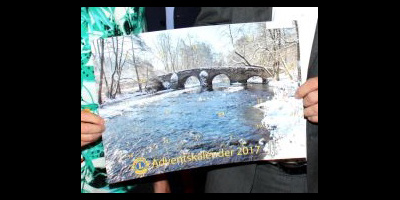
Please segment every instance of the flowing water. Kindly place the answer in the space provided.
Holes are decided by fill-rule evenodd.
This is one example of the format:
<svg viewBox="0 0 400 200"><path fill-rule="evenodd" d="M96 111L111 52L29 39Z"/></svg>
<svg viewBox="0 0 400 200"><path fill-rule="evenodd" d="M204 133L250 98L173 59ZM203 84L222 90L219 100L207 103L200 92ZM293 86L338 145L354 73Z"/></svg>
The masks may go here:
<svg viewBox="0 0 400 200"><path fill-rule="evenodd" d="M178 157L186 153L217 152L223 149L236 151L241 147L253 147L257 145L262 145L259 140L268 140L269 134L267 130L259 126L264 116L263 112L252 107L257 104L271 99L273 94L266 84L249 84L217 88L212 91L201 92L199 88L193 88L177 95L164 97L146 104L132 107L121 115L108 119L106 125L107 129L103 137L106 153L107 169L112 176L108 177L113 182L127 180L137 176L131 169L132 163L136 157L142 157L151 162L154 159ZM260 158L261 154L252 153L247 155L235 155L212 159L208 159L172 165L168 165L151 170L146 175L158 174L162 171L170 171L210 165L221 164L228 162L237 162L255 160Z"/></svg>

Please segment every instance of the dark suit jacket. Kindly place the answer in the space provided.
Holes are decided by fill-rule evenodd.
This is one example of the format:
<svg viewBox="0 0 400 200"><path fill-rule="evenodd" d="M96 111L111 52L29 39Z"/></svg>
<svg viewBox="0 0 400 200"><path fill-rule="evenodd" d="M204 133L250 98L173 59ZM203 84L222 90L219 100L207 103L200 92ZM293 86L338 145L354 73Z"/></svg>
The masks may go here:
<svg viewBox="0 0 400 200"><path fill-rule="evenodd" d="M308 191L314 193L318 192L318 125L307 122L307 159L308 164L307 167L308 185ZM308 74L307 78L318 77L318 21L317 24L313 43L308 70Z"/></svg>
<svg viewBox="0 0 400 200"><path fill-rule="evenodd" d="M166 14L165 7L146 7L145 10L145 15L147 27L147 31L155 31L166 30ZM175 7L174 10L174 28L182 28L191 27L194 25L196 18L198 15L200 11L201 7Z"/></svg>
<svg viewBox="0 0 400 200"><path fill-rule="evenodd" d="M195 26L216 25L220 24L243 23L254 22L271 21L272 17L272 7L202 7L202 8L196 20Z"/></svg>
<svg viewBox="0 0 400 200"><path fill-rule="evenodd" d="M196 21L195 26L237 23L255 22L270 21L272 18L272 7L202 7L202 8ZM215 179L207 181L215 183L211 187L223 184L231 190L238 192L250 192L253 180L247 177L254 177L256 168L256 164L246 164L248 165L243 165L221 169L221 171L209 172L209 174L218 173L218 176L208 176L209 179ZM308 185L307 187L309 192L318 192L318 125L307 122L307 181ZM308 78L318 76L318 22L317 24L308 71Z"/></svg>

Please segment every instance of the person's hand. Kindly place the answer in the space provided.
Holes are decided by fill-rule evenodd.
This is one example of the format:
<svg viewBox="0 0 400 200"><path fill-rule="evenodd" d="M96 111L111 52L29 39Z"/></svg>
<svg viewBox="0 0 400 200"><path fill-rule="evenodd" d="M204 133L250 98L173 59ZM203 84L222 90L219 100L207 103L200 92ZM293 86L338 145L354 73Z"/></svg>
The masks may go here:
<svg viewBox="0 0 400 200"><path fill-rule="evenodd" d="M101 137L102 133L105 129L104 120L100 117L96 115L86 111L81 111L81 147L94 142L98 140Z"/></svg>
<svg viewBox="0 0 400 200"><path fill-rule="evenodd" d="M310 121L316 123L318 123L318 77L314 77L309 79L301 86L297 89L295 97L298 98L303 98L304 112L304 116Z"/></svg>
<svg viewBox="0 0 400 200"><path fill-rule="evenodd" d="M159 180L153 183L154 191L154 193L171 193L169 183L166 179L164 180Z"/></svg>

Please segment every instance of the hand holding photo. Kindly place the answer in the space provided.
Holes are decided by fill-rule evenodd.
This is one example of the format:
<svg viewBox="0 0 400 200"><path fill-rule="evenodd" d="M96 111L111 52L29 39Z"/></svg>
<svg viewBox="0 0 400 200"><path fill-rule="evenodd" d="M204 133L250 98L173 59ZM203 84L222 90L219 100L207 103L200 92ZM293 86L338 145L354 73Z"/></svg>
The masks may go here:
<svg viewBox="0 0 400 200"><path fill-rule="evenodd" d="M103 135L108 181L114 183L180 170L215 165L262 160L299 159L306 159L306 133L302 99L295 99L295 92L301 84L301 72L299 64L299 45L297 23L294 21L289 23L267 22L222 25L188 28L153 32L94 40L92 46L97 86L99 93L99 115L105 119L107 128Z"/></svg>

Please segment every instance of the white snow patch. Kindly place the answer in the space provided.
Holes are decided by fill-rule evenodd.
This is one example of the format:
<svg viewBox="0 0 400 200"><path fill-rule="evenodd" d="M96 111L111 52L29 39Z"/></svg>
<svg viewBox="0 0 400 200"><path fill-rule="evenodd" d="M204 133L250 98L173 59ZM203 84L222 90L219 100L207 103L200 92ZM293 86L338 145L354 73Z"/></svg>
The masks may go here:
<svg viewBox="0 0 400 200"><path fill-rule="evenodd" d="M200 71L202 72L198 75L201 77L207 77L208 75L209 74L205 71Z"/></svg>
<svg viewBox="0 0 400 200"><path fill-rule="evenodd" d="M233 82L232 85L244 85L241 83L237 82Z"/></svg>
<svg viewBox="0 0 400 200"><path fill-rule="evenodd" d="M249 78L247 82L250 83L262 83L262 78L260 77L252 77L250 78Z"/></svg>
<svg viewBox="0 0 400 200"><path fill-rule="evenodd" d="M171 86L172 85L168 82L164 82L162 83L165 88L170 88Z"/></svg>
<svg viewBox="0 0 400 200"><path fill-rule="evenodd" d="M275 159L298 158L306 158L306 121L303 116L303 99L294 99L294 94L300 84L290 80L283 80L279 81L272 81L268 84L273 87L274 95L273 99L256 105L254 107L264 111L264 117L261 124L271 130L271 135L274 140L269 141L264 148L264 151L274 153L272 155L268 154L264 159Z"/></svg>
<svg viewBox="0 0 400 200"><path fill-rule="evenodd" d="M285 99L288 97L294 97L294 95L297 89L300 85L300 83L289 79L285 79L278 81L272 80L267 84L271 87L272 87L274 94L274 98L277 99Z"/></svg>
<svg viewBox="0 0 400 200"><path fill-rule="evenodd" d="M175 73L173 73L171 77L171 82L177 82L178 80L178 75Z"/></svg>
<svg viewBox="0 0 400 200"><path fill-rule="evenodd" d="M229 87L224 90L224 92L230 92L228 93L237 92L243 90L244 90L244 86L237 86L233 87Z"/></svg>

